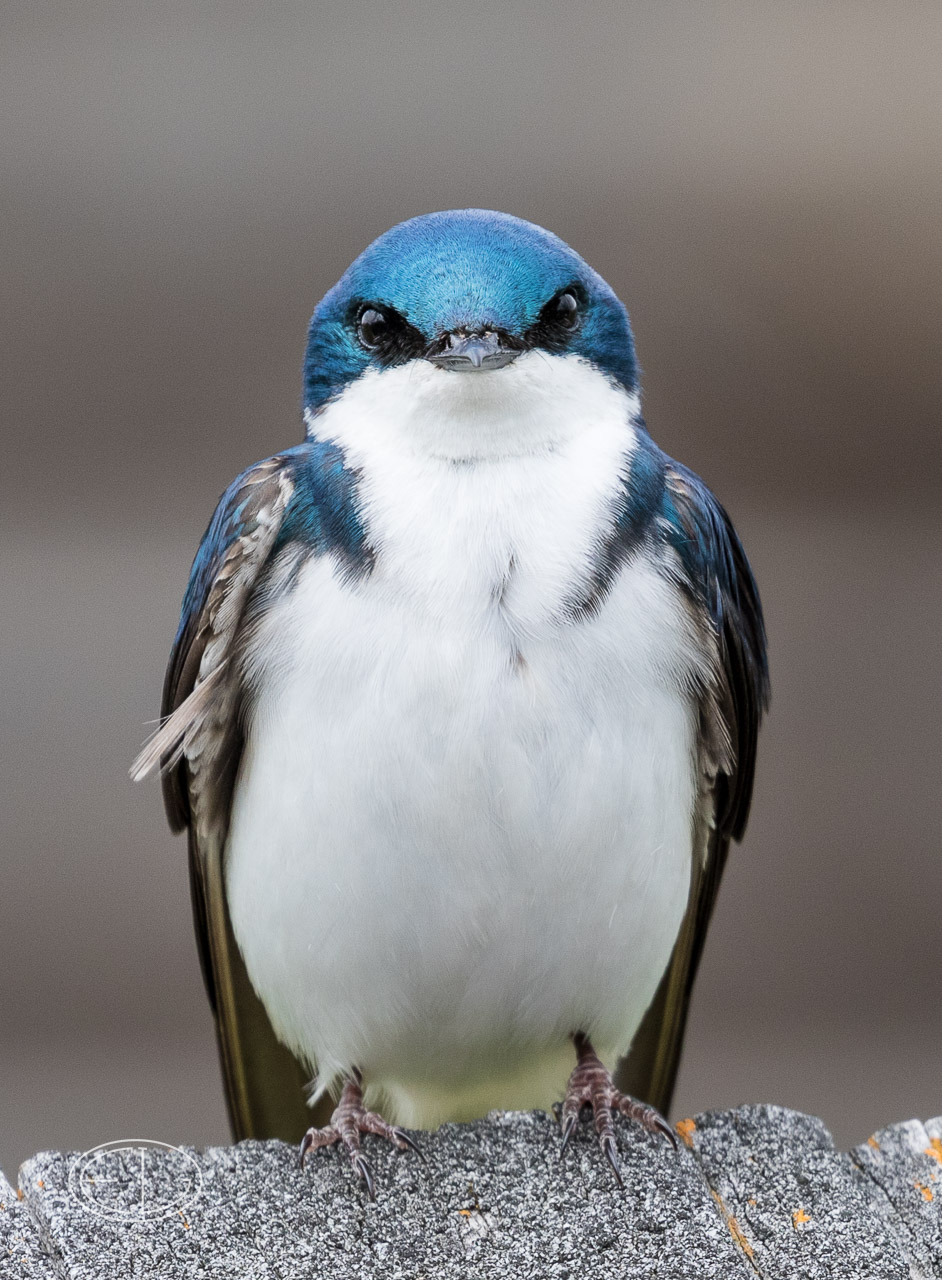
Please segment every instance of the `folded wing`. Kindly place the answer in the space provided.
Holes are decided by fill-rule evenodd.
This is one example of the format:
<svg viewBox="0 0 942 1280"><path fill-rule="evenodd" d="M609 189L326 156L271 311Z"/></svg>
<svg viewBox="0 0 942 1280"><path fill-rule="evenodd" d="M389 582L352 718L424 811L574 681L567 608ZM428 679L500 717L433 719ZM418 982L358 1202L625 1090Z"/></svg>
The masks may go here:
<svg viewBox="0 0 942 1280"><path fill-rule="evenodd" d="M698 747L701 799L694 830L694 860L689 907L669 967L636 1036L630 1055L619 1067L621 1088L667 1112L675 1084L691 993L731 841L744 835L752 795L758 728L769 694L765 631L759 595L746 555L726 512L700 479L678 463L668 462L657 534L665 542L680 585L714 652L713 680L700 692Z"/></svg>
<svg viewBox="0 0 942 1280"><path fill-rule="evenodd" d="M163 772L164 799L171 829L188 831L191 892L201 963L215 1018L231 1122L236 1138L277 1136L297 1141L311 1121L304 1099L305 1069L277 1039L250 982L231 929L225 896L223 859L233 790L243 746L241 706L243 695L238 651L249 613L264 593L297 480L298 450L263 460L240 476L222 497L194 561L164 685L161 726L131 768L136 779L159 766Z"/></svg>

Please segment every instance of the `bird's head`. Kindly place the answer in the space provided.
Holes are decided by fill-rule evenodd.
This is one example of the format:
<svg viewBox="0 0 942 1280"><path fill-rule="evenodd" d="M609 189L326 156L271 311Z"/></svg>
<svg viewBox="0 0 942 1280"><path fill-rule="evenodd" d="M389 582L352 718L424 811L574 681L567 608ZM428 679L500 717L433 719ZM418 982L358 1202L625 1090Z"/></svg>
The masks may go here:
<svg viewBox="0 0 942 1280"><path fill-rule="evenodd" d="M310 431L341 402L354 400L358 410L367 412L372 404L422 419L502 416L507 425L521 407L530 418L538 400L558 398L565 386L590 377L621 393L636 393L637 367L627 311L604 280L570 247L545 229L506 214L474 209L427 214L399 224L370 244L317 306L311 321L304 366L304 408ZM444 451L463 450L460 442L452 441Z"/></svg>

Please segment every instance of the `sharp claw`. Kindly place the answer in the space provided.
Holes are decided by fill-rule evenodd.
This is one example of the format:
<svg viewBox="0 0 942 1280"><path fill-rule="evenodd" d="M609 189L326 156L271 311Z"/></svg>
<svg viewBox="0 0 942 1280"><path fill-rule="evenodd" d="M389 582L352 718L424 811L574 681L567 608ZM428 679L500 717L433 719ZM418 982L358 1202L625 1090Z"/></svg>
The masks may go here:
<svg viewBox="0 0 942 1280"><path fill-rule="evenodd" d="M662 1119L659 1116L655 1122L657 1130L662 1136L666 1137L672 1146L675 1152L679 1150L678 1145L677 1138L672 1128Z"/></svg>
<svg viewBox="0 0 942 1280"><path fill-rule="evenodd" d="M615 1142L611 1135L607 1135L602 1138L601 1143L604 1154L612 1170L619 1187L623 1189L624 1185L621 1175L619 1162Z"/></svg>
<svg viewBox="0 0 942 1280"><path fill-rule="evenodd" d="M574 1132L578 1119L578 1115L570 1115L563 1129L562 1141L560 1147L559 1155L561 1159Z"/></svg>
<svg viewBox="0 0 942 1280"><path fill-rule="evenodd" d="M426 1160L424 1154L418 1145L407 1132L397 1127L392 1130L396 1139L414 1152L424 1161Z"/></svg>
<svg viewBox="0 0 942 1280"><path fill-rule="evenodd" d="M364 1183L368 1196L371 1201L375 1201L375 1185L370 1166L362 1155L357 1155L352 1162L359 1176Z"/></svg>
<svg viewBox="0 0 942 1280"><path fill-rule="evenodd" d="M301 1142L299 1150L299 1167L303 1170L306 1156L313 1145L314 1139L312 1130L308 1130L305 1134Z"/></svg>

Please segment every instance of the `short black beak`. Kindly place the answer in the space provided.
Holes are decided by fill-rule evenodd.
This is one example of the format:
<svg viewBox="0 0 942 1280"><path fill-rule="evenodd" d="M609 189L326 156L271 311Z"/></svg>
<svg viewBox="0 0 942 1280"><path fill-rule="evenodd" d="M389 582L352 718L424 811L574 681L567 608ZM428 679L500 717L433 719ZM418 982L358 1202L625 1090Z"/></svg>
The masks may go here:
<svg viewBox="0 0 942 1280"><path fill-rule="evenodd" d="M505 367L521 354L521 349L512 345L500 334L491 330L480 333L465 334L452 332L447 334L430 348L425 358L438 367L446 370L472 373L489 371Z"/></svg>

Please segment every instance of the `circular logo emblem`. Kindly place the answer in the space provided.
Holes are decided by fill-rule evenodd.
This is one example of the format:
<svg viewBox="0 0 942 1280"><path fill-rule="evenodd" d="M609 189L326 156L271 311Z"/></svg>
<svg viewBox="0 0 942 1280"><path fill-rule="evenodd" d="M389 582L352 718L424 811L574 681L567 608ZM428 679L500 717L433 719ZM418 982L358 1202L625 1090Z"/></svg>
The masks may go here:
<svg viewBox="0 0 942 1280"><path fill-rule="evenodd" d="M198 1163L192 1155L178 1147L149 1139L127 1139L102 1144L76 1158L70 1171L70 1191L86 1210L99 1216L127 1223L151 1221L175 1215L182 1217L186 1226L186 1210L202 1193L202 1176Z"/></svg>

